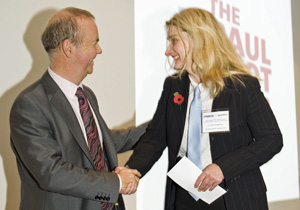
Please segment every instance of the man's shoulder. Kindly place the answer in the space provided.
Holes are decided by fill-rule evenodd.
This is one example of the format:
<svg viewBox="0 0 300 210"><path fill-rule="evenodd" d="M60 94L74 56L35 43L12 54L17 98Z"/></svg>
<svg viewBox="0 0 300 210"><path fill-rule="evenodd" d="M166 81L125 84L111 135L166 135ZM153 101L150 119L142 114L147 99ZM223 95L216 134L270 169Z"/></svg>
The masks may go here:
<svg viewBox="0 0 300 210"><path fill-rule="evenodd" d="M24 89L19 93L15 99L14 104L23 103L26 101L31 101L34 103L42 102L45 98L47 101L47 94L46 94L44 81L45 75Z"/></svg>
<svg viewBox="0 0 300 210"><path fill-rule="evenodd" d="M32 97L36 97L40 94L42 93L40 92L44 92L44 89L40 79L36 81L30 85L20 92L18 96L17 97L17 98ZM35 100L37 100L40 98L35 98Z"/></svg>

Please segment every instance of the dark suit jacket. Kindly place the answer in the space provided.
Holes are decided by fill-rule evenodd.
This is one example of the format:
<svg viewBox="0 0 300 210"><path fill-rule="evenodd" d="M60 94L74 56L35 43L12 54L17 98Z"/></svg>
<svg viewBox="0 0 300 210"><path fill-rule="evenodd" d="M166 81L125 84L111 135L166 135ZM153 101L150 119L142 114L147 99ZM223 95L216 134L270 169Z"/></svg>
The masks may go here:
<svg viewBox="0 0 300 210"><path fill-rule="evenodd" d="M100 202L107 202L116 203L119 197L119 180L116 174L109 172L102 172L96 171L84 137L77 119L72 108L67 99L48 73L47 71L42 78L22 92L15 101L11 110L10 118L11 134L11 142L12 148L16 156L18 168L21 180L21 200L20 209L25 210L100 210ZM108 166L113 169L118 165L117 156L117 152L122 152L131 149L144 131L143 126L134 130L114 131L110 131L99 113L99 109L95 95L87 86L83 88L98 120L103 137L103 143L106 154ZM120 196L118 209L125 209L123 203L121 196Z"/></svg>
<svg viewBox="0 0 300 210"><path fill-rule="evenodd" d="M210 137L211 153L213 162L220 166L225 178L220 185L229 191L224 196L226 204L227 210L258 210L267 209L266 187L259 167L270 159L281 150L283 145L282 136L274 116L263 94L260 90L260 86L257 79L249 76L240 76L245 85L245 87L238 83L234 85L231 80L226 80L226 85L224 89L218 96L214 98L212 108L214 111L218 110L229 109L230 121L230 132L224 133L210 133ZM168 147L169 170L175 165L182 139L185 121L190 81L188 75L184 74L181 80L177 77L168 77L165 81L163 91L155 114L145 133L136 147L132 156L128 162L129 167L138 169L144 175L160 157L165 147ZM175 184L167 177L165 209L174 209L174 191ZM173 101L175 91L183 95L184 101L180 106Z"/></svg>

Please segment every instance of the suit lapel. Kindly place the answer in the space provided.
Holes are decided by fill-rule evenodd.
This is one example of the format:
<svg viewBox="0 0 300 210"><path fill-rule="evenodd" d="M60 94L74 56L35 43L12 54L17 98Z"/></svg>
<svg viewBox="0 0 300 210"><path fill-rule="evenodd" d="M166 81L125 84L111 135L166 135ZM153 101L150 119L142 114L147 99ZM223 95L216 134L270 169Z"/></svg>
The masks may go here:
<svg viewBox="0 0 300 210"><path fill-rule="evenodd" d="M63 93L48 73L47 71L43 77L43 83L44 87L49 99L50 103L56 108L63 118L74 137L89 160L92 164L94 166L92 158L88 149L87 145L76 116L69 102Z"/></svg>
<svg viewBox="0 0 300 210"><path fill-rule="evenodd" d="M173 94L177 92L183 96L184 98L184 100L182 104L180 105L176 104L173 100L172 102L173 106L173 108L175 111L175 117L177 120L179 126L180 134L181 138L183 135L184 127L186 118L187 106L188 102L189 90L189 85L190 83L189 78L187 73L184 73L182 76L181 81L178 77L178 80L177 78L175 84L172 89L171 94ZM172 100L174 99L174 95L170 97L172 98Z"/></svg>
<svg viewBox="0 0 300 210"><path fill-rule="evenodd" d="M90 93L87 88L85 88L85 92L88 99L92 108L93 109L99 124L101 130L103 141L104 148L109 164L110 168L112 169L117 166L118 162L115 149L110 132L106 124L99 111L99 109L95 101Z"/></svg>

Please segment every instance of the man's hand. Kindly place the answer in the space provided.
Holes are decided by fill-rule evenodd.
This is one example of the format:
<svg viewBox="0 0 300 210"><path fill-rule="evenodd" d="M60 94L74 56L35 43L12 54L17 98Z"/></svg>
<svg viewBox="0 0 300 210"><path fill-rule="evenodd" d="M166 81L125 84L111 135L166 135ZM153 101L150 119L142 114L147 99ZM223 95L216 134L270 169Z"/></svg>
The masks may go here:
<svg viewBox="0 0 300 210"><path fill-rule="evenodd" d="M211 164L204 169L202 173L197 179L194 186L196 188L198 188L198 191L206 191L208 188L210 192L211 191L223 181L224 177L223 173L222 173L221 169L218 165L213 163L214 164Z"/></svg>
<svg viewBox="0 0 300 210"><path fill-rule="evenodd" d="M139 180L139 179L141 176L140 172L134 169L130 169L126 167L120 167L118 166L115 170L114 172L119 175L122 181L122 187L120 191L121 194L132 194L136 192L138 186Z"/></svg>

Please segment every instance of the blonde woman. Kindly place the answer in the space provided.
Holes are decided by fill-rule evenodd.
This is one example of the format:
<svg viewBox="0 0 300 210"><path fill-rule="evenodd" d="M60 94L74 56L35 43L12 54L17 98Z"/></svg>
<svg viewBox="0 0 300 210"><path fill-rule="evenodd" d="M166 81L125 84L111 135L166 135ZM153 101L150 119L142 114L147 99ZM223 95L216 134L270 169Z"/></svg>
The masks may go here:
<svg viewBox="0 0 300 210"><path fill-rule="evenodd" d="M201 191L212 190L218 185L226 189L227 193L209 205L201 200L194 199L189 193L174 183L171 179L167 178L165 210L198 210L206 210L210 209L223 210L263 210L268 209L265 184L259 167L268 161L281 150L283 145L282 136L275 118L269 105L260 89L260 85L258 79L252 75L235 50L220 24L212 14L202 9L191 8L183 10L166 23L168 44L165 54L173 59L172 67L178 71L177 75L168 77L165 81L163 91L155 114L145 133L136 147L132 156L128 162L128 167L137 169L144 176L159 158L166 147L168 147L169 169L173 167L181 157L186 156L202 169L203 173L195 181L194 187ZM203 118L211 117L218 123L213 124ZM224 118L215 117L219 115Z"/></svg>

